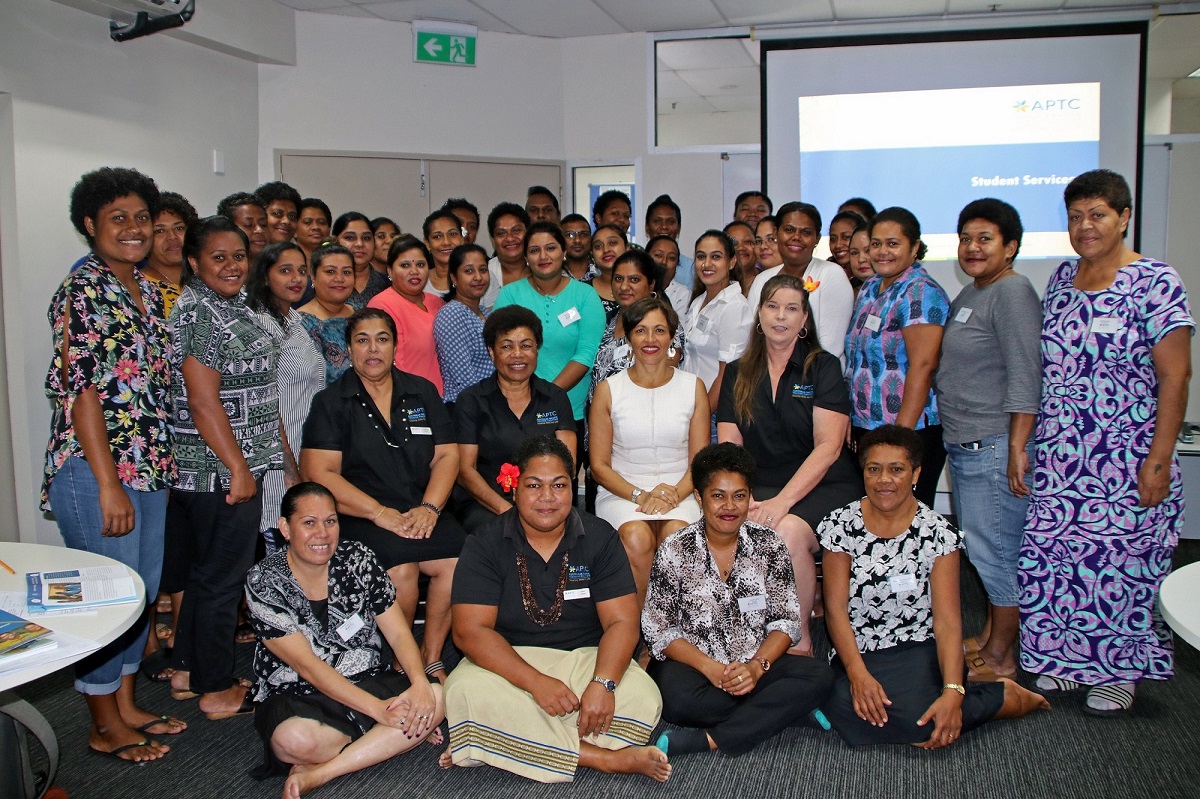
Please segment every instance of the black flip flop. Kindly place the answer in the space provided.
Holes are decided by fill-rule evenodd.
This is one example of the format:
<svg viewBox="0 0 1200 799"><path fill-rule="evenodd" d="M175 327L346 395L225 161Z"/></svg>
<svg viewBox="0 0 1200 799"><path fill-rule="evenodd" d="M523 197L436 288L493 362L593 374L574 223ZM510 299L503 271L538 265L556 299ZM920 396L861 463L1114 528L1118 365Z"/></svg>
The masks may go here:
<svg viewBox="0 0 1200 799"><path fill-rule="evenodd" d="M176 732L156 733L151 733L150 728L163 724L171 725L172 719L165 715L163 715L158 718L136 728L136 730L147 735L165 735L172 736L181 734L187 730L186 726Z"/></svg>
<svg viewBox="0 0 1200 799"><path fill-rule="evenodd" d="M102 751L89 746L88 750L90 754L98 756L117 760L123 763L135 766L143 766L151 760L138 761L120 757L120 754L129 750L150 745L149 739L121 746L109 751Z"/></svg>
<svg viewBox="0 0 1200 799"><path fill-rule="evenodd" d="M171 674L164 675L164 671L175 669L170 663L171 652L169 648L163 647L143 659L139 667L139 672L152 682L170 682Z"/></svg>

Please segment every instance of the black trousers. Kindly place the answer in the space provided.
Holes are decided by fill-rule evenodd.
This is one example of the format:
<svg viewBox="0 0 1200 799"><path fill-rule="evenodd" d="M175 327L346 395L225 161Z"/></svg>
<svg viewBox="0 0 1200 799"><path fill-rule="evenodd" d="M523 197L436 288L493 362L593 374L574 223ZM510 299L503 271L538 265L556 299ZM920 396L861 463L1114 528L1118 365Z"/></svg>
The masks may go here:
<svg viewBox="0 0 1200 799"><path fill-rule="evenodd" d="M916 431L921 440L923 452L921 473L917 481L914 492L916 498L931 508L934 507L937 487L946 459L946 454L943 444L943 429L940 425L929 425ZM852 437L856 446L868 430L858 427L852 427Z"/></svg>
<svg viewBox="0 0 1200 799"><path fill-rule="evenodd" d="M662 717L675 725L704 728L723 752L729 755L741 755L803 718L824 701L833 684L833 673L824 661L813 658L784 654L765 674L750 693L740 697L731 695L712 685L703 674L687 665L671 660L650 662L649 673L658 685L663 701Z"/></svg>
<svg viewBox="0 0 1200 799"><path fill-rule="evenodd" d="M176 512L171 515L186 536L191 557L173 653L173 666L190 671L190 689L199 693L219 692L232 686L235 669L235 634L238 606L243 590L246 573L253 564L259 533L262 502L260 479L259 491L253 499L232 506L226 503L227 492L189 492L172 489L169 501Z"/></svg>
<svg viewBox="0 0 1200 799"><path fill-rule="evenodd" d="M840 660L835 657L833 665L836 681L827 702L821 706L832 726L849 745L924 743L932 734L934 725L917 726L916 722L943 692L942 676L935 641L904 644L863 654L863 660L869 672L880 684L891 703L887 708L888 723L879 728L858 717L854 711L849 679ZM968 682L962 705L962 732L967 732L994 718L1004 703L1004 684L997 682Z"/></svg>

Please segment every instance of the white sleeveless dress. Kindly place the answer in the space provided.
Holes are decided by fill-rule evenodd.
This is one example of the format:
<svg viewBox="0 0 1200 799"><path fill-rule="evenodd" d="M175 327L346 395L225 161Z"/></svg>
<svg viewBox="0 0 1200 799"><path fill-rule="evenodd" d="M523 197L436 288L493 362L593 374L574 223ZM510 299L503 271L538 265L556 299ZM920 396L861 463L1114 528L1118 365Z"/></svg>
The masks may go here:
<svg viewBox="0 0 1200 799"><path fill-rule="evenodd" d="M613 442L611 463L614 470L636 486L648 491L659 483L676 484L690 466L688 446L689 427L695 407L696 375L676 369L668 382L659 388L647 389L637 386L624 370L606 379L610 389ZM628 497L617 497L600 486L596 502L596 514L617 529L628 521L675 519L691 524L701 518L701 510L692 493L683 499L678 506L662 515L642 514Z"/></svg>

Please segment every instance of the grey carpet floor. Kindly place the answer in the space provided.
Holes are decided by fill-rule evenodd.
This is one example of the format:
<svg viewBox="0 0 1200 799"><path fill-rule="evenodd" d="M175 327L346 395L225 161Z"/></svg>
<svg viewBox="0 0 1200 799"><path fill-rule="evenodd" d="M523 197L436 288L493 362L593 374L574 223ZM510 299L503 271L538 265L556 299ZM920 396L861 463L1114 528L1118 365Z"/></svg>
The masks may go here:
<svg viewBox="0 0 1200 799"><path fill-rule="evenodd" d="M1082 693L1058 698L1052 711L1017 720L990 723L943 751L927 752L908 747L847 748L836 735L811 727L794 727L739 759L718 754L677 757L671 779L663 785L641 778L605 775L582 769L573 784L542 786L491 768L440 770L435 747L427 746L366 771L343 778L312 794L316 797L424 797L476 799L578 797L604 799L740 797L846 797L1007 799L1021 797L1186 799L1200 796L1200 653L1177 638L1176 678L1142 684L1132 714L1122 719L1098 719L1082 714ZM172 751L164 760L138 768L87 755L87 717L84 703L71 688L70 671L52 674L19 690L45 714L59 735L62 757L58 784L74 799L193 799L279 796L282 779L255 782L245 774L261 758L261 745L248 716L220 722L207 722L193 702L172 702L165 685L139 682L139 700L146 709L178 715L191 725L187 732L170 740ZM965 630L978 630L982 623L980 586L972 570L964 569ZM1176 565L1200 560L1200 541L1187 541L1177 551ZM242 673L249 673L250 645L238 647Z"/></svg>

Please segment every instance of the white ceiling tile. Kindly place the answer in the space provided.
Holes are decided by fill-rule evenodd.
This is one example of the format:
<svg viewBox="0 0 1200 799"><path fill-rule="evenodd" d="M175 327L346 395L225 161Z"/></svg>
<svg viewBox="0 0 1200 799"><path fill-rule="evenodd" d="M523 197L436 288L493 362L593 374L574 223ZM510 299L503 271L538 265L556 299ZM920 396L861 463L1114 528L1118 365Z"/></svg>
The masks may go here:
<svg viewBox="0 0 1200 799"><path fill-rule="evenodd" d="M1152 22L1149 37L1149 46L1152 51L1167 48L1196 48L1200 42L1200 15L1165 15Z"/></svg>
<svg viewBox="0 0 1200 799"><path fill-rule="evenodd" d="M690 98L682 98L674 99L660 98L657 102L657 109L659 114L683 114L712 113L716 109L704 98L697 96Z"/></svg>
<svg viewBox="0 0 1200 799"><path fill-rule="evenodd" d="M710 0L593 0L596 4L628 31L664 31L722 27L728 24Z"/></svg>
<svg viewBox="0 0 1200 799"><path fill-rule="evenodd" d="M351 4L345 0L276 0L282 4L293 9L303 11L327 11L334 8L343 7L347 6Z"/></svg>
<svg viewBox="0 0 1200 799"><path fill-rule="evenodd" d="M705 96L722 95L751 94L758 96L760 89L760 76L758 68L748 67L747 68L703 70L682 70L678 72L679 76L700 94Z"/></svg>
<svg viewBox="0 0 1200 799"><path fill-rule="evenodd" d="M706 98L716 110L724 112L759 110L760 106L760 95L756 93L752 95L712 96Z"/></svg>
<svg viewBox="0 0 1200 799"><path fill-rule="evenodd" d="M730 25L757 25L830 21L834 18L831 0L808 0L802 3L791 0L712 0Z"/></svg>
<svg viewBox="0 0 1200 799"><path fill-rule="evenodd" d="M1166 78L1185 78L1193 71L1200 67L1200 52L1194 49L1170 49L1151 52L1148 57L1146 74L1149 79Z"/></svg>
<svg viewBox="0 0 1200 799"><path fill-rule="evenodd" d="M724 38L696 39L658 42L656 50L657 58L670 68L675 70L690 69L734 68L751 66L755 63L741 43L742 39Z"/></svg>
<svg viewBox="0 0 1200 799"><path fill-rule="evenodd" d="M369 12L362 7L354 5L345 5L332 8L322 9L319 13L351 17L370 18L378 18L377 16Z"/></svg>
<svg viewBox="0 0 1200 799"><path fill-rule="evenodd" d="M675 71L659 71L656 76L657 86L657 97L662 98L674 99L683 98L691 98L700 97L699 93L680 77Z"/></svg>
<svg viewBox="0 0 1200 799"><path fill-rule="evenodd" d="M530 35L559 38L620 33L626 31L591 0L488 0L472 0L475 4L518 31Z"/></svg>
<svg viewBox="0 0 1200 799"><path fill-rule="evenodd" d="M939 15L944 13L947 0L904 0L900 2L893 0L833 0L835 16L837 20L864 19L877 19L916 16Z"/></svg>
<svg viewBox="0 0 1200 799"><path fill-rule="evenodd" d="M458 22L473 25L489 31L515 33L519 31L493 16L468 0L392 0L388 2L363 2L360 7L377 17L392 21L410 22L415 19L422 19Z"/></svg>
<svg viewBox="0 0 1200 799"><path fill-rule="evenodd" d="M1064 0L949 0L947 7L947 13L954 14L977 14L991 12L991 5L998 5L996 11L1002 14L1006 12L1022 12L1056 10L1062 7Z"/></svg>

